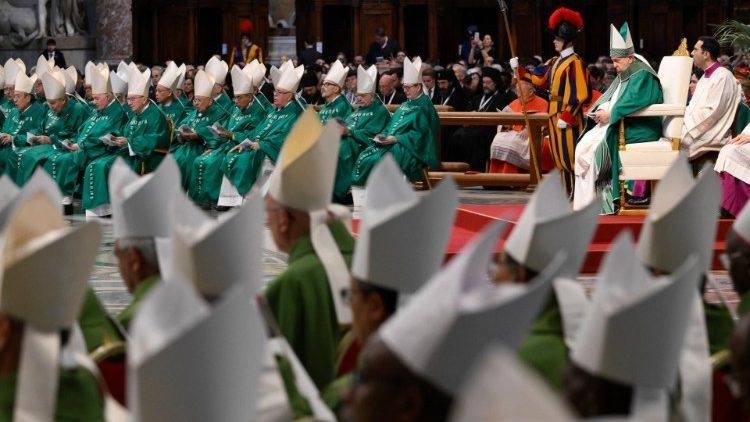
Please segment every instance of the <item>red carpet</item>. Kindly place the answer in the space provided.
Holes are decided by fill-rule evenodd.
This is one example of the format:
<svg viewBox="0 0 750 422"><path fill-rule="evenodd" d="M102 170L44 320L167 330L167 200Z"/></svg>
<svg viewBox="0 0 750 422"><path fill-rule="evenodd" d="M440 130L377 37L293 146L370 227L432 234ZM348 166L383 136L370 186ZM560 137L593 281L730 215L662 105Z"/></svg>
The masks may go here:
<svg viewBox="0 0 750 422"><path fill-rule="evenodd" d="M464 247L474 236L479 230L492 221L502 220L507 222L507 228L502 238L503 242L516 223L525 205L520 203L511 205L460 205L446 252L446 259L450 259ZM630 230L636 240L642 226L644 217L638 216L601 216L599 223L582 270L583 273L596 273L603 258L606 254L612 241L623 230ZM724 252L726 236L734 220L720 220L715 243L713 270L724 270L717 257ZM355 233L359 227L356 220L353 225ZM502 242L496 248L497 252L502 249ZM574 236L575 232L569 235Z"/></svg>

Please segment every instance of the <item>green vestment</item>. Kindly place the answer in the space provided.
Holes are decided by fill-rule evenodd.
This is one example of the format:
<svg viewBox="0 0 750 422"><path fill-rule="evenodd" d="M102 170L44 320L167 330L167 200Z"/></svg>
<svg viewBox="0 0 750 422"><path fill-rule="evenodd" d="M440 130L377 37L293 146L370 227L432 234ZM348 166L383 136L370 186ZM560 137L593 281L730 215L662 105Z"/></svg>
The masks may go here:
<svg viewBox="0 0 750 422"><path fill-rule="evenodd" d="M355 157L358 151L356 145L350 142L342 142L340 143L334 187L334 199L341 202L346 196L347 192L351 185L352 157ZM352 113L352 108L350 104L343 95L339 95L331 102L323 104L319 112L319 118L324 126L329 120L338 118L343 121Z"/></svg>
<svg viewBox="0 0 750 422"><path fill-rule="evenodd" d="M33 173L37 166L43 165L47 158L61 147L61 141L74 138L79 128L87 118L88 109L77 101L69 99L59 114L55 113L51 108L47 108L41 134L50 137L51 144L38 145L19 148L16 151L17 159L15 163L9 163L12 169L9 173L15 174L16 178L15 182L20 186L26 183Z"/></svg>
<svg viewBox="0 0 750 422"><path fill-rule="evenodd" d="M234 104L231 98L227 95L225 91L222 90L218 97L214 98L214 102L221 106L222 109L228 114L230 113L232 108Z"/></svg>
<svg viewBox="0 0 750 422"><path fill-rule="evenodd" d="M138 284L133 292L131 301L127 307L121 311L117 318L118 321L124 329L129 330L129 326L137 311L139 304L143 299L160 280L160 277L155 275L145 279Z"/></svg>
<svg viewBox="0 0 750 422"><path fill-rule="evenodd" d="M168 105L162 103L157 105L167 118L171 120L175 126L175 130L177 124L182 121L185 116L186 112L185 108L180 102L176 100L172 100Z"/></svg>
<svg viewBox="0 0 750 422"><path fill-rule="evenodd" d="M122 341L123 338L118 328L99 301L91 287L87 287L84 302L78 318L78 322L80 327L89 353L106 344Z"/></svg>
<svg viewBox="0 0 750 422"><path fill-rule="evenodd" d="M303 109L296 101L292 101L284 107L271 111L266 117L249 135L247 139L260 143L260 149L256 150L246 148L242 153L232 152L227 154L223 163L223 173L234 185L241 195L245 195L251 188L259 175L264 160L267 156L271 162L275 164L284 141Z"/></svg>
<svg viewBox="0 0 750 422"><path fill-rule="evenodd" d="M180 126L186 125L199 135L199 139L182 142L178 140L172 143L171 152L176 161L181 172L181 177L183 189L187 191L189 187L194 160L203 153L206 148L206 143L213 138L213 133L207 128L217 122L225 127L228 113L220 106L215 102L208 107L204 113L200 113L197 109L192 110L175 128L177 134Z"/></svg>
<svg viewBox="0 0 750 422"><path fill-rule="evenodd" d="M266 299L278 323L280 330L285 337L318 388L322 389L334 379L334 371L339 334L339 329L327 276L324 267L314 250L309 236L302 236L290 250L287 270L268 285L265 291ZM342 222L333 222L329 227L339 249L349 266L355 242Z"/></svg>
<svg viewBox="0 0 750 422"><path fill-rule="evenodd" d="M532 368L536 370L538 374L547 381L549 385L558 391L562 391L562 380L568 364L568 349L565 343L562 317L557 300L554 293L543 310L532 325L518 352L520 359Z"/></svg>
<svg viewBox="0 0 750 422"><path fill-rule="evenodd" d="M344 120L350 134L341 138L341 151L347 149L351 153L346 156L342 155L340 151L336 179L336 186L341 187L346 186L347 190L352 184L352 179L356 162L361 152L374 144L373 137L384 130L390 118L390 114L383 104L379 100L375 99L370 105L356 109Z"/></svg>
<svg viewBox="0 0 750 422"><path fill-rule="evenodd" d="M133 114L133 116L125 125L122 130L122 136L128 139L128 145L122 147L108 146L106 152L89 162L86 167L84 175L84 192L82 204L83 208L88 210L109 203L108 179L110 169L118 157L122 157L136 173L141 174L147 173L156 168L167 150L169 143L167 120L159 108L153 103L148 103L139 115ZM158 148L163 152L155 152Z"/></svg>
<svg viewBox="0 0 750 422"><path fill-rule="evenodd" d="M70 422L74 421L87 422L104 421L104 402L95 377L87 370L82 368L68 369L61 368L59 375L56 408L54 420L60 422ZM0 422L11 422L13 418L17 381L17 373L12 375L0 377Z"/></svg>
<svg viewBox="0 0 750 422"><path fill-rule="evenodd" d="M13 170L17 168L17 160L15 152L17 148L26 146L27 133L31 132L36 135L41 132L44 118L46 111L46 104L32 100L25 110L21 111L16 108L13 108L4 122L1 132L9 135L14 138L11 143L0 145L0 174L7 173L15 181L15 175Z"/></svg>
<svg viewBox="0 0 750 422"><path fill-rule="evenodd" d="M99 138L105 135L110 134L114 136L119 136L126 118L122 108L116 100L100 111L98 110L89 117L79 129L75 138L70 141L77 144L79 148L77 151L69 151L61 147L48 156L44 168L56 181L64 196L72 196L77 187L79 175L85 168L88 162L106 153L110 147L105 146Z"/></svg>
<svg viewBox="0 0 750 422"><path fill-rule="evenodd" d="M611 99L619 84L619 94L614 103L610 107L610 122L606 132L605 140L595 150L595 161L598 174L596 183L597 187L597 192L601 191L602 208L601 214L611 214L615 212L614 201L619 199L620 194L619 179L620 168L619 149L619 133L620 123L624 118L625 132L625 139L627 144L656 141L662 136L662 117L625 117L649 105L663 103L663 94L659 80L651 68L638 59L624 71L619 74L610 87L591 108L590 112L595 111L599 105ZM597 124L591 119L587 119L587 124L582 136Z"/></svg>
<svg viewBox="0 0 750 422"><path fill-rule="evenodd" d="M354 166L352 184L358 186L364 186L371 171L387 152L391 154L405 175L412 181L421 180L423 168L437 168L437 157L434 139L436 135L435 129L437 114L433 115L434 108L431 104L424 104L430 101L425 95L421 95L417 98L403 103L392 116L390 122L381 136L385 137L392 136L396 138L396 143L388 145L381 145L374 143L363 151L359 156Z"/></svg>
<svg viewBox="0 0 750 422"><path fill-rule="evenodd" d="M193 201L199 204L216 204L219 196L223 176L222 169L223 161L228 151L242 141L249 138L254 128L263 121L268 112L259 101L255 100L243 110L233 106L226 129L233 134L233 139L213 136L206 141L206 151L194 160L189 187L189 195Z"/></svg>

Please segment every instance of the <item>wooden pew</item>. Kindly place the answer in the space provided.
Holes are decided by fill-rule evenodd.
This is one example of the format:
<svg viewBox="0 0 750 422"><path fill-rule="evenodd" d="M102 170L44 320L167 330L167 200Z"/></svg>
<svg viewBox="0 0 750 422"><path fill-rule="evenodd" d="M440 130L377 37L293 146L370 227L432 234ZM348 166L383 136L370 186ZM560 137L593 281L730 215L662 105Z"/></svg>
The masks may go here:
<svg viewBox="0 0 750 422"><path fill-rule="evenodd" d="M529 190L533 190L541 178L540 158L542 138L542 130L550 127L550 119L547 113L528 113L530 150L531 160L529 174L470 173L435 171L426 172L430 185L450 175L459 186L496 186L519 187L526 186ZM440 126L474 126L525 125L525 119L523 113L488 112L463 112L439 111Z"/></svg>
<svg viewBox="0 0 750 422"><path fill-rule="evenodd" d="M540 158L542 141L543 137L542 132L544 128L550 129L550 119L547 113L528 113L529 129L529 137L531 156L530 170L529 174L471 173L443 170L454 170L458 163L451 163L438 171L432 171L426 172L427 186L431 186L450 175L459 186L491 186L522 187L526 186L529 190L533 190L541 178ZM525 125L526 122L523 113L489 112L460 112L452 111L452 107L438 105L436 108L441 126L486 126L509 125ZM392 114L400 105L385 105ZM436 149L440 152L440 140L438 135ZM317 112L321 106L313 106Z"/></svg>

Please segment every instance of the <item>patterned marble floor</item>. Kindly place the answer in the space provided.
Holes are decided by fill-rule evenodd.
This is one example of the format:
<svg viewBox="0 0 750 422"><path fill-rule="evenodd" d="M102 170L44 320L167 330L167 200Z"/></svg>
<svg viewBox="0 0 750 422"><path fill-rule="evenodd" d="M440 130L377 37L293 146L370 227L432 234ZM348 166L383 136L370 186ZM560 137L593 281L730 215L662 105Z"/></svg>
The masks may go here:
<svg viewBox="0 0 750 422"><path fill-rule="evenodd" d="M99 249L95 267L90 278L90 282L99 298L110 313L116 314L128 304L131 298L126 289L119 274L116 260L113 254L113 236L111 220L99 220L102 225L103 233L102 243ZM460 191L460 202L464 204L502 204L523 203L527 202L530 194L522 190L503 190L489 191L480 189L465 189ZM285 254L275 249L270 238L270 234L266 231L264 235L264 252L263 273L265 281L269 281L286 268L286 258ZM737 297L725 272L715 272L714 275L722 291L732 305L736 306ZM595 283L595 277L581 277L580 281L591 291ZM709 301L715 302L719 301L717 293L714 289L708 288L706 296ZM83 215L77 214L68 218L74 224L80 224L84 219ZM359 210L355 210L354 215L357 216Z"/></svg>

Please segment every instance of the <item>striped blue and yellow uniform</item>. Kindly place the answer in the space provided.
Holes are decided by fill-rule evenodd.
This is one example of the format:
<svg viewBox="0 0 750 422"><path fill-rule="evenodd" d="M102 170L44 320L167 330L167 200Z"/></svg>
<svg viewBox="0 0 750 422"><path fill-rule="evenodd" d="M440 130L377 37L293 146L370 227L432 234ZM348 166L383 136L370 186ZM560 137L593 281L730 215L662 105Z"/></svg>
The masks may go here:
<svg viewBox="0 0 750 422"><path fill-rule="evenodd" d="M583 105L589 97L588 80L583 61L574 53L566 57L557 59L551 67L539 67L532 77L534 85L549 90L550 95L548 112L551 120L550 144L552 153L556 166L561 172L566 190L571 196L574 185L574 174L575 146L584 127ZM569 126L565 129L561 129L556 125L561 118Z"/></svg>

